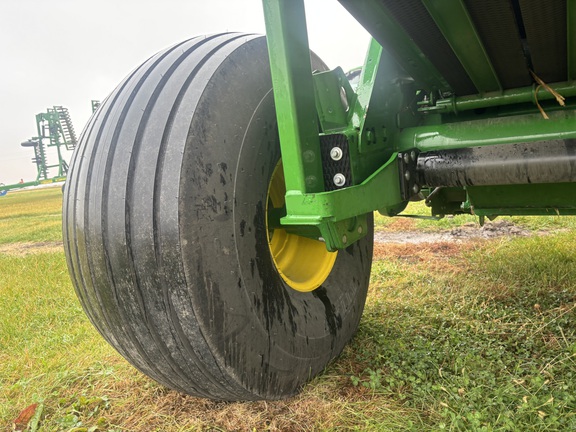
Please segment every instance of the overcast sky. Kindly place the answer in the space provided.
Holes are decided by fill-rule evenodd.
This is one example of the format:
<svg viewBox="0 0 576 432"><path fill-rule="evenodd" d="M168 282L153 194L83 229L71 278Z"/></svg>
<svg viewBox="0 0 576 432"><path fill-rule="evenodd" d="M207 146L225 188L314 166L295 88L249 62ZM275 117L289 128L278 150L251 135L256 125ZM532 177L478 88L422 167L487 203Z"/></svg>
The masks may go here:
<svg viewBox="0 0 576 432"><path fill-rule="evenodd" d="M91 99L103 100L128 73L157 51L193 36L226 31L265 32L260 0L0 0L0 183L8 184L36 179L36 170L31 161L33 149L20 147L20 143L36 135L35 115L55 105L63 105L69 109L78 136L91 113ZM352 19L336 0L305 0L311 48L331 67L342 66L345 71L362 64L369 40L368 34Z"/></svg>

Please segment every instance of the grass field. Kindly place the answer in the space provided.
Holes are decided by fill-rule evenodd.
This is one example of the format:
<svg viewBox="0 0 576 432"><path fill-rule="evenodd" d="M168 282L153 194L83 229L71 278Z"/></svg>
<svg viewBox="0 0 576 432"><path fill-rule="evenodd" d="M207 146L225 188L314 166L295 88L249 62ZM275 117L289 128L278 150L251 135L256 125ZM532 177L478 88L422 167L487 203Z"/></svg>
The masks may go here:
<svg viewBox="0 0 576 432"><path fill-rule="evenodd" d="M136 371L104 342L85 317L71 287L61 246L60 219L61 191L57 188L11 193L0 200L0 430L11 430L19 414L30 405L28 430L49 431L284 431L321 430L426 431L430 430L475 431L576 431L576 220L572 218L511 218L512 222L532 232L544 228L546 234L525 237L412 244L376 244L369 298L358 334L341 356L295 398L278 402L224 403L188 397L163 388ZM438 222L377 218L377 229L384 231L452 229L474 220L470 217L455 217ZM422 215L425 207L414 204L407 211Z"/></svg>

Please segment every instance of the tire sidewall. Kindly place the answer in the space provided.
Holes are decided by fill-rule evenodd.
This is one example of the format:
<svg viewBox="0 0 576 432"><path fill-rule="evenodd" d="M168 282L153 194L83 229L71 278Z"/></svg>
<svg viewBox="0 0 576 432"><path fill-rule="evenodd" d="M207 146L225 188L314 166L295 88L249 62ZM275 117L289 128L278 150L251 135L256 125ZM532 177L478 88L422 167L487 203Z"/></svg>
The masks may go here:
<svg viewBox="0 0 576 432"><path fill-rule="evenodd" d="M216 359L249 390L261 395L294 393L302 383L321 370L328 361L340 352L357 327L365 299L371 260L371 232L368 238L339 253L332 273L320 288L311 293L301 293L293 290L284 283L274 266L268 247L265 222L266 200L269 181L280 157L280 152L265 39L260 38L243 45L227 58L211 79L199 103L191 126L186 149L183 156L183 172L181 186L181 234L184 266L197 317Z"/></svg>

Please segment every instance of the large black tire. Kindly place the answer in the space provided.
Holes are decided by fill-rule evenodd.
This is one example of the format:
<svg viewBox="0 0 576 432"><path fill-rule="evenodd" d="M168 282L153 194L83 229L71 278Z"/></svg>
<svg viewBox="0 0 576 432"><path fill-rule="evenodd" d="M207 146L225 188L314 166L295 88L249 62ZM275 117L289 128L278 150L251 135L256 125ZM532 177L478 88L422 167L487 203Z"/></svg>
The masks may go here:
<svg viewBox="0 0 576 432"><path fill-rule="evenodd" d="M138 369L166 386L192 395L225 400L275 399L292 395L342 350L357 328L365 300L372 257L372 234L339 254L327 280L314 292L304 293L288 288L276 269L267 244L265 216L268 183L280 156L265 37L240 34L222 34L195 38L158 53L136 70L110 95L86 127L74 155L65 190L63 228L67 261L76 292L87 314L102 336Z"/></svg>

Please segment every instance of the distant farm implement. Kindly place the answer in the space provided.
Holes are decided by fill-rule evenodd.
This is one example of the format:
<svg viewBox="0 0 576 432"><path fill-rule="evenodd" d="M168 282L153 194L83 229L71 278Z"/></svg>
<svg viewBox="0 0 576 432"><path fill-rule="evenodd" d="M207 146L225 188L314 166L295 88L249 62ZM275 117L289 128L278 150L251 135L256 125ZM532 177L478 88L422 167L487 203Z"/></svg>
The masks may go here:
<svg viewBox="0 0 576 432"><path fill-rule="evenodd" d="M33 148L34 154L32 161L37 166L37 174L35 180L6 185L0 183L0 196L4 196L11 190L34 186L64 182L68 172L68 164L66 160L64 151L73 151L77 143L76 135L68 109L61 106L54 106L36 115L37 135L21 143L22 147ZM55 149L55 155L51 152L50 149Z"/></svg>

